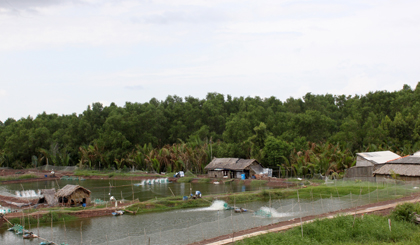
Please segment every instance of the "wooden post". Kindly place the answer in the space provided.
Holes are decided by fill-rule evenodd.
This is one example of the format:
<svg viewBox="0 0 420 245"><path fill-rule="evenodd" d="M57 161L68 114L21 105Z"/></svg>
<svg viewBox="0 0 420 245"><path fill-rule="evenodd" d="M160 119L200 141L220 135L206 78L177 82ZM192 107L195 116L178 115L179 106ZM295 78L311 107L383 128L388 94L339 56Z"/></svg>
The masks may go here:
<svg viewBox="0 0 420 245"><path fill-rule="evenodd" d="M133 187L132 178L131 181L132 193L133 203L134 201L134 191Z"/></svg>
<svg viewBox="0 0 420 245"><path fill-rule="evenodd" d="M217 219L218 229L218 236L220 236L220 229L219 216L219 211L217 211L217 215L218 221Z"/></svg>
<svg viewBox="0 0 420 245"><path fill-rule="evenodd" d="M50 212L51 218L51 241L53 241L53 217L52 212Z"/></svg>
<svg viewBox="0 0 420 245"><path fill-rule="evenodd" d="M38 243L39 241L40 234L39 231L39 212L37 215L37 231L38 235L37 233L38 237Z"/></svg>
<svg viewBox="0 0 420 245"><path fill-rule="evenodd" d="M80 230L81 240L81 244L83 244L82 233L82 226L83 220L81 223Z"/></svg>
<svg viewBox="0 0 420 245"><path fill-rule="evenodd" d="M300 218L301 228L301 233L303 239L303 231L302 216L301 207L300 202L298 190L297 189L297 194L299 206L300 214L299 213Z"/></svg>
<svg viewBox="0 0 420 245"><path fill-rule="evenodd" d="M67 245L68 243L67 239L66 230L65 219L63 218L64 227L65 233L65 239Z"/></svg>

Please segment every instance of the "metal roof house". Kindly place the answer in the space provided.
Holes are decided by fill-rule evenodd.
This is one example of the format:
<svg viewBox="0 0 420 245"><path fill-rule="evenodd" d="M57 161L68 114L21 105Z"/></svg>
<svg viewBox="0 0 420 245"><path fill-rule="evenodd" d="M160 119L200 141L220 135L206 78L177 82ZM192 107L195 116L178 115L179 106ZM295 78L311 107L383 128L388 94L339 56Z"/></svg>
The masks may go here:
<svg viewBox="0 0 420 245"><path fill-rule="evenodd" d="M383 166L387 162L399 158L400 156L390 151L377 151L375 152L370 152L356 153L356 166L348 169L346 175L351 178L369 177L373 177L373 172Z"/></svg>
<svg viewBox="0 0 420 245"><path fill-rule="evenodd" d="M243 173L245 174L245 178L249 178L254 175L263 173L263 169L261 165L257 160L253 159L229 158L214 158L205 168L208 172L208 177L215 178L241 178Z"/></svg>
<svg viewBox="0 0 420 245"><path fill-rule="evenodd" d="M416 181L420 180L420 151L413 154L403 157L398 158L394 160L389 161L380 168L374 171L373 174L378 178L389 178L393 174L397 174L399 177L399 179L410 181L416 180Z"/></svg>

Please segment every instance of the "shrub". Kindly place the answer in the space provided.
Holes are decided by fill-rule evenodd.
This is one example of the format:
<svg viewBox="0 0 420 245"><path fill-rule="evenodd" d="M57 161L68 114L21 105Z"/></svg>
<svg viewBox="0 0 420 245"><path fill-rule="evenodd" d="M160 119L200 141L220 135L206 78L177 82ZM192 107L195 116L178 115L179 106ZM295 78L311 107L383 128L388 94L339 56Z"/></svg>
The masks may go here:
<svg viewBox="0 0 420 245"><path fill-rule="evenodd" d="M183 178L179 178L177 181L177 182L182 183L189 183L195 178L191 177L181 177Z"/></svg>
<svg viewBox="0 0 420 245"><path fill-rule="evenodd" d="M391 215L397 220L405 221L414 222L415 214L416 212L417 214L420 210L420 204L418 203L403 203L405 204L397 205L396 208L392 211Z"/></svg>

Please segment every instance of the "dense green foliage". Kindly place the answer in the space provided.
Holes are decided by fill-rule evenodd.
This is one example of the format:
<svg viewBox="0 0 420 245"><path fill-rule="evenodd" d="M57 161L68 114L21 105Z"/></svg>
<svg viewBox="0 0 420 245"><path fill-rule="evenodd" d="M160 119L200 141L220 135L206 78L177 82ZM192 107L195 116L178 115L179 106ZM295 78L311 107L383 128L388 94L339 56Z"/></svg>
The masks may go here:
<svg viewBox="0 0 420 245"><path fill-rule="evenodd" d="M415 220L416 214L420 213L420 203L405 203L400 205L399 205L393 210L392 215L396 220L400 220L404 221L413 222L414 224Z"/></svg>
<svg viewBox="0 0 420 245"><path fill-rule="evenodd" d="M365 215L363 218L359 217L354 220L353 216L338 216L332 219L317 220L312 223L303 225L303 236L302 238L301 227L296 227L288 231L281 233L271 233L252 238L246 239L236 243L245 245L286 244L339 244L418 244L420 237L420 227L406 221L392 220L392 228L390 232L388 222L388 217L372 215Z"/></svg>
<svg viewBox="0 0 420 245"><path fill-rule="evenodd" d="M121 108L112 103L108 108L99 103L92 104L82 114L62 115L42 113L35 118L28 117L17 120L9 118L4 123L0 122L0 165L17 168L32 167L48 164L65 166L70 165L78 165L91 169L125 169L133 168L151 171L175 172L181 170L201 173L212 157L229 157L254 158L258 160L266 167L276 168L281 167L284 173L302 176L306 175L339 173L355 163L354 153L360 151L390 150L402 154L409 154L419 149L420 129L420 84L413 90L406 84L402 90L393 92L377 91L360 96L330 95L315 95L308 93L300 99L290 98L283 102L275 98L245 97L234 98L215 93L209 93L205 99L189 97L168 96L163 102L153 99L146 103L127 103Z"/></svg>

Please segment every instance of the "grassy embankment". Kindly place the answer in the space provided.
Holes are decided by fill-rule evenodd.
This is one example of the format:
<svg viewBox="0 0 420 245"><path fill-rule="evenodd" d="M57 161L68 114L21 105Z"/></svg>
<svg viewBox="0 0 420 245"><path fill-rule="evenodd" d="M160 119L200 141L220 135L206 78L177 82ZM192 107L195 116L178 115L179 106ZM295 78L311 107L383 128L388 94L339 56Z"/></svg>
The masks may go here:
<svg viewBox="0 0 420 245"><path fill-rule="evenodd" d="M412 219L413 211L419 211L419 204L406 203L397 207L392 214L386 217L374 215L367 215L355 218L352 216L338 216L332 219L317 220L314 222L303 225L303 238L301 227L296 227L290 230L279 233L271 233L247 239L236 243L242 245L291 244L301 245L305 244L322 245L326 244L330 245L341 244L347 245L360 244L380 245L389 244L399 245L408 244L419 244L420 238L420 226L414 224ZM388 219L391 219L391 231L389 228Z"/></svg>
<svg viewBox="0 0 420 245"><path fill-rule="evenodd" d="M38 226L46 226L51 225L51 221L53 223L58 223L77 220L78 218L74 216L68 214L64 212L59 212L49 211L51 212L47 213L37 216L27 216L29 215L23 216L18 218L12 218L8 220L13 224L21 224L25 226L25 228L29 229L29 227L34 228ZM8 226L7 222L6 224L5 222L4 226ZM25 220L23 222L23 217L24 217Z"/></svg>
<svg viewBox="0 0 420 245"><path fill-rule="evenodd" d="M166 211L176 209L202 207L209 206L215 200L223 200L231 205L256 201L264 201L280 199L286 199L297 198L297 192L299 192L299 197L302 199L312 199L316 200L321 197L326 198L343 196L351 194L364 195L377 189L373 188L364 183L355 183L351 185L341 186L317 186L299 189L264 189L259 191L255 191L236 193L231 193L212 195L204 195L203 198L183 201L181 196L158 198L131 205L127 209L131 211L138 211L138 213L144 213L160 211ZM386 198L388 199L399 198L401 195L394 196L390 195ZM264 185L264 181L257 181L255 185ZM388 187L382 186L377 186L378 190L383 190ZM401 191L397 192L401 194ZM393 193L393 191L388 192Z"/></svg>
<svg viewBox="0 0 420 245"><path fill-rule="evenodd" d="M162 175L156 174L139 173L127 172L104 171L92 170L76 170L74 173L75 176L90 177L95 176L111 178L114 177L162 177Z"/></svg>
<svg viewBox="0 0 420 245"><path fill-rule="evenodd" d="M33 174L23 174L25 175L16 176L12 176L0 177L0 181L4 181L21 180L26 179L39 178L39 177Z"/></svg>

